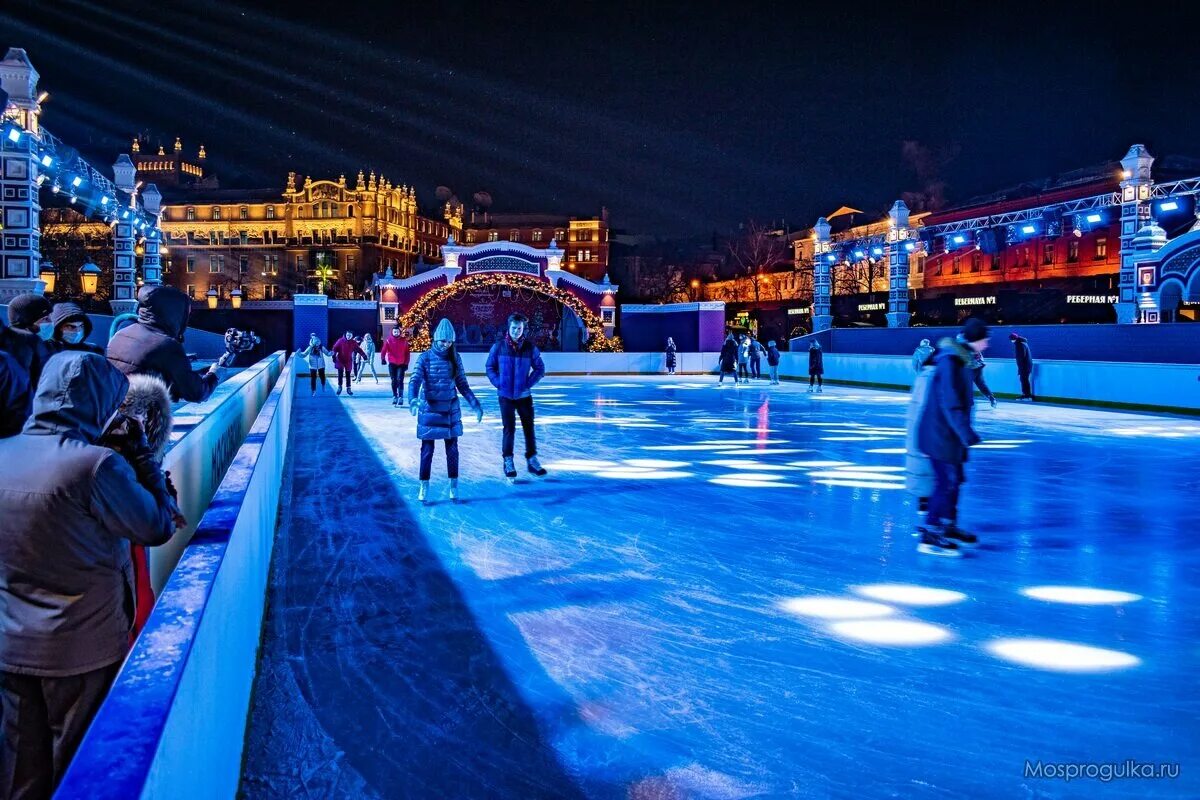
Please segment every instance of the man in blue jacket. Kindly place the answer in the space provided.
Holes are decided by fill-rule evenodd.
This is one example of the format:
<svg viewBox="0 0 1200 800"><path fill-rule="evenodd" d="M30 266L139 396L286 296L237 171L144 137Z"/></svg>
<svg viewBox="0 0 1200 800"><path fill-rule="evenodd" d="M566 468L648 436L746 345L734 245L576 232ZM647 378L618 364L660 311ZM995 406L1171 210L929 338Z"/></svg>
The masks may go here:
<svg viewBox="0 0 1200 800"><path fill-rule="evenodd" d="M526 334L528 319L523 314L515 313L508 318L508 330L506 336L492 346L486 364L488 378L497 391L503 425L502 451L504 475L511 481L517 477L514 461L515 417L520 416L525 442L525 453L528 471L538 477L548 474L538 461L534 425L534 408L531 390L545 374L545 367L539 350Z"/></svg>
<svg viewBox="0 0 1200 800"><path fill-rule="evenodd" d="M963 466L968 458L968 448L981 441L972 426L973 392L973 360L988 347L988 328L981 319L967 319L962 331L953 339L943 339L934 358L935 370L930 382L917 430L917 448L929 458L934 478L933 492L929 499L926 524L920 531L919 551L931 555L957 556L959 543L973 544L978 540L975 536L960 529L957 524L957 509L960 487L965 478Z"/></svg>

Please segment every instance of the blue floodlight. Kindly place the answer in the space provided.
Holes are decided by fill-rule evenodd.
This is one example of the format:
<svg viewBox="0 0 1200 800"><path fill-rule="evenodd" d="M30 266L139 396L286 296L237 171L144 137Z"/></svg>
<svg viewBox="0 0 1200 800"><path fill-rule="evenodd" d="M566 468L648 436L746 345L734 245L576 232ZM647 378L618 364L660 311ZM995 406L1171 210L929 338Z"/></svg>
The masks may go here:
<svg viewBox="0 0 1200 800"><path fill-rule="evenodd" d="M1169 200L1161 203L1158 210L1165 212L1175 211L1179 209L1179 203L1174 200Z"/></svg>
<svg viewBox="0 0 1200 800"><path fill-rule="evenodd" d="M908 252L913 252L915 248L914 242L905 242L904 249Z"/></svg>
<svg viewBox="0 0 1200 800"><path fill-rule="evenodd" d="M42 156L40 160L41 165L48 168L53 164L53 160L51 156L47 154Z"/></svg>
<svg viewBox="0 0 1200 800"><path fill-rule="evenodd" d="M130 215L130 211L126 210L122 212L121 217L123 219L128 219Z"/></svg>
<svg viewBox="0 0 1200 800"><path fill-rule="evenodd" d="M1102 221L1102 217L1099 213L1094 213L1086 216L1086 221L1091 224L1095 224Z"/></svg>
<svg viewBox="0 0 1200 800"><path fill-rule="evenodd" d="M872 248L872 254L878 257L883 255L883 248L878 246Z"/></svg>
<svg viewBox="0 0 1200 800"><path fill-rule="evenodd" d="M109 201L109 197L104 195L101 199L101 205L107 205Z"/></svg>
<svg viewBox="0 0 1200 800"><path fill-rule="evenodd" d="M961 245L965 243L965 237L961 234L954 235L952 240L955 245Z"/></svg>
<svg viewBox="0 0 1200 800"><path fill-rule="evenodd" d="M855 250L853 255L855 259L861 260L865 257L865 253L860 250Z"/></svg>
<svg viewBox="0 0 1200 800"><path fill-rule="evenodd" d="M8 140L16 144L19 140L21 135L21 130L15 126L10 129L8 135Z"/></svg>
<svg viewBox="0 0 1200 800"><path fill-rule="evenodd" d="M832 264L836 263L837 259L836 254L830 253L827 257L828 263Z"/></svg>
<svg viewBox="0 0 1200 800"><path fill-rule="evenodd" d="M81 186L82 182L82 178L78 176L73 178L71 183L72 187L77 188Z"/></svg>
<svg viewBox="0 0 1200 800"><path fill-rule="evenodd" d="M56 194L60 192L61 188L59 184L55 182L52 187L52 193Z"/></svg>
<svg viewBox="0 0 1200 800"><path fill-rule="evenodd" d="M1031 224L1025 224L1021 229L1022 234L1030 235L1036 232L1036 227Z"/></svg>

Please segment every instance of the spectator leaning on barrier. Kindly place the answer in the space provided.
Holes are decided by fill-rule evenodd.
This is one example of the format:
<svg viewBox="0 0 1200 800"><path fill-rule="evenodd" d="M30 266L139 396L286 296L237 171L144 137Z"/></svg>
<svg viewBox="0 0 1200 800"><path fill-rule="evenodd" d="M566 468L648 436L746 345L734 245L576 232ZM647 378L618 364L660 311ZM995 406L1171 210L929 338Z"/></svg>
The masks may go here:
<svg viewBox="0 0 1200 800"><path fill-rule="evenodd" d="M91 321L81 308L74 303L65 302L55 304L50 315L50 323L53 332L51 338L52 347L58 352L67 351L89 352L104 355L103 349L86 341L93 328Z"/></svg>
<svg viewBox="0 0 1200 800"><path fill-rule="evenodd" d="M1034 400L1031 378L1033 370L1033 364L1031 352L1027 339L1014 331L1009 337L1014 346L1014 355L1022 390L1021 400Z"/></svg>
<svg viewBox="0 0 1200 800"><path fill-rule="evenodd" d="M33 414L20 435L0 441L0 691L3 725L0 795L50 798L128 651L134 614L129 541L153 546L167 542L175 529L170 492L139 425L117 413L129 381L101 356L87 353L63 353L48 361L33 403ZM124 457L100 442L121 437Z"/></svg>
<svg viewBox="0 0 1200 800"><path fill-rule="evenodd" d="M923 367L935 351L931 344L929 339L922 339L919 345L914 352L912 358L913 371L919 373Z"/></svg>
<svg viewBox="0 0 1200 800"><path fill-rule="evenodd" d="M48 324L52 306L42 295L27 293L16 297L7 305L8 326L0 329L0 349L8 352L26 373L31 387L36 387L45 363L54 352L45 340L50 338L52 331Z"/></svg>
<svg viewBox="0 0 1200 800"><path fill-rule="evenodd" d="M772 340L768 342L767 354L767 358L769 370L770 382L773 386L780 383L778 375L778 370L781 359L781 355L777 347L776 341Z"/></svg>
<svg viewBox="0 0 1200 800"><path fill-rule="evenodd" d="M158 375L167 385L173 399L200 403L209 397L219 382L216 362L203 374L194 372L182 343L190 315L191 301L184 293L171 286L143 286L138 295L137 323L119 330L108 343L107 357L124 375L139 374Z"/></svg>

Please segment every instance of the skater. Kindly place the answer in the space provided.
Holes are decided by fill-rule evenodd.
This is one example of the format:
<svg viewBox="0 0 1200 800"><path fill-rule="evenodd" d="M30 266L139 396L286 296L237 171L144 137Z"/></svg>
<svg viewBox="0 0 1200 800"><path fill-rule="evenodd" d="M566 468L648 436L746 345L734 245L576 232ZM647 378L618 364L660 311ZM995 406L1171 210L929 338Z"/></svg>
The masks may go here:
<svg viewBox="0 0 1200 800"><path fill-rule="evenodd" d="M503 423L502 446L503 470L506 478L511 482L517 475L514 460L515 418L519 414L525 443L525 454L528 472L540 478L548 473L538 462L534 424L534 406L531 390L545 374L545 367L539 350L526 333L528 319L523 314L515 313L508 318L508 330L505 338L493 345L486 362L486 370L489 380L496 389Z"/></svg>
<svg viewBox="0 0 1200 800"><path fill-rule="evenodd" d="M731 331L727 337L722 346L719 357L719 384L723 384L724 375L728 373L732 374L735 386L739 383L737 372L738 345Z"/></svg>
<svg viewBox="0 0 1200 800"><path fill-rule="evenodd" d="M933 473L929 458L918 447L918 428L922 411L928 395L928 387L934 373L934 349L931 346L922 363L917 365L917 374L913 384L906 416L906 454L905 459L906 487L918 500L918 513L926 513L933 486Z"/></svg>
<svg viewBox="0 0 1200 800"><path fill-rule="evenodd" d="M740 334L738 338L737 345L738 376L748 382L749 380L749 352L750 348L749 341L750 337L746 334Z"/></svg>
<svg viewBox="0 0 1200 800"><path fill-rule="evenodd" d="M1015 331L1010 333L1010 340L1014 346L1014 353L1022 391L1020 400L1034 400L1031 378L1033 367L1031 352L1027 340Z"/></svg>
<svg viewBox="0 0 1200 800"><path fill-rule="evenodd" d="M753 337L749 337L750 376L756 379L761 379L761 357L764 349L759 341Z"/></svg>
<svg viewBox="0 0 1200 800"><path fill-rule="evenodd" d="M814 390L814 383L816 393L823 393L823 352L819 343L815 340L811 342L808 354L809 358L809 373L810 381L808 391L811 394Z"/></svg>
<svg viewBox="0 0 1200 800"><path fill-rule="evenodd" d="M914 372L919 373L924 365L935 352L928 338L922 340L914 352L912 358L912 363Z"/></svg>
<svg viewBox="0 0 1200 800"><path fill-rule="evenodd" d="M356 382L361 382L365 368L369 366L375 382L378 384L379 379L374 366L374 359L376 352L376 345L372 334L368 332L363 334L361 345L364 355L359 363L356 376Z"/></svg>
<svg viewBox="0 0 1200 800"><path fill-rule="evenodd" d="M381 362L388 368L393 396L393 406L404 406L404 378L409 362L409 347L408 340L402 334L401 328L397 325L393 327L391 335L385 339L380 352Z"/></svg>
<svg viewBox="0 0 1200 800"><path fill-rule="evenodd" d="M434 331L432 348L419 356L409 386L410 413L417 417L417 437L421 440L419 501L426 502L436 440L444 440L451 500L458 501L458 483L459 461L458 439L463 433L460 405L458 398L460 393L475 412L478 423L482 419L483 413L480 403L469 386L462 361L456 349L454 328L448 319L443 318Z"/></svg>
<svg viewBox="0 0 1200 800"><path fill-rule="evenodd" d="M665 364L669 375L674 375L676 370L677 348L672 338L668 336L665 352Z"/></svg>
<svg viewBox="0 0 1200 800"><path fill-rule="evenodd" d="M353 396L351 380L354 373L354 365L356 356L366 356L354 337L352 331L346 331L344 337L333 344L330 348L334 361L334 365L337 370L338 382L337 394L341 396L343 378L344 376L347 395Z"/></svg>
<svg viewBox="0 0 1200 800"><path fill-rule="evenodd" d="M919 551L931 555L957 556L959 543L975 544L978 537L959 529L957 510L960 486L964 481L964 464L968 458L968 448L982 441L972 426L973 391L972 386L973 355L988 347L988 328L981 319L970 318L955 339L943 339L934 358L934 371L929 381L917 431L918 450L929 458L933 484L924 527L918 528L920 536Z"/></svg>
<svg viewBox="0 0 1200 800"><path fill-rule="evenodd" d="M772 340L768 342L767 353L767 360L769 369L770 385L779 385L778 369L781 359L781 355L777 347L776 341Z"/></svg>
<svg viewBox="0 0 1200 800"><path fill-rule="evenodd" d="M987 366L980 352L973 352L971 365L972 371L972 382L980 391L989 402L991 408L997 407L997 401L983 377L983 369Z"/></svg>
<svg viewBox="0 0 1200 800"><path fill-rule="evenodd" d="M307 360L309 371L311 395L315 397L318 375L323 392L326 387L326 357L332 354L324 347L316 333L311 333L308 346L300 355Z"/></svg>

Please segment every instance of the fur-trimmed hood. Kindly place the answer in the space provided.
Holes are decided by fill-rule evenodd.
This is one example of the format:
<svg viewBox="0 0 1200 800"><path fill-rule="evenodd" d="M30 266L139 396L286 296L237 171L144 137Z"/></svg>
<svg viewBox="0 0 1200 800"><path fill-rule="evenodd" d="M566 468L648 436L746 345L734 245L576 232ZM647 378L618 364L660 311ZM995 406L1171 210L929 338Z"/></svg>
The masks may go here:
<svg viewBox="0 0 1200 800"><path fill-rule="evenodd" d="M168 388L163 380L157 376L142 374L129 375L129 388L119 409L124 415L138 419L144 430L149 444L157 459L161 461L170 438L173 424L172 405Z"/></svg>

